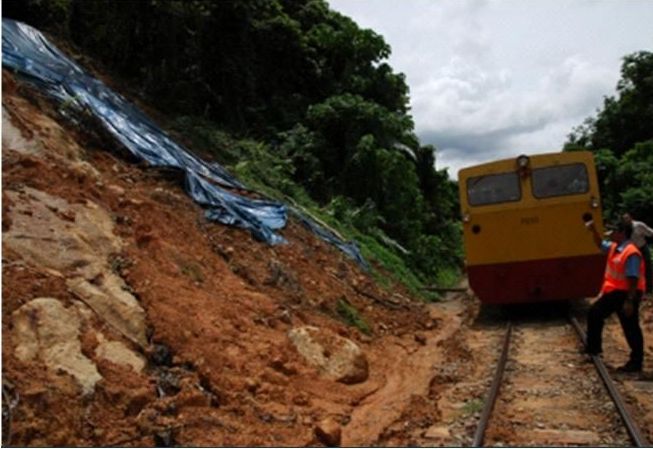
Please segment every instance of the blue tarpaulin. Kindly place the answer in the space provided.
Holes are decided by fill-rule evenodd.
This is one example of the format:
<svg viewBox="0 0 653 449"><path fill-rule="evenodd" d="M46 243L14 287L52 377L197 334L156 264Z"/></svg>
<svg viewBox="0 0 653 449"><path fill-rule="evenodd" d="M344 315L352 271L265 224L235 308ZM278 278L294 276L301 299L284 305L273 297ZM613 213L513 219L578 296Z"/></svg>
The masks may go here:
<svg viewBox="0 0 653 449"><path fill-rule="evenodd" d="M355 260L360 266L369 271L369 266L367 262L360 252L358 245L354 242L346 242L337 237L333 232L319 225L313 220L310 219L296 210L297 209L292 209L292 211L298 218L303 225L312 232L322 239L332 244Z"/></svg>
<svg viewBox="0 0 653 449"><path fill-rule="evenodd" d="M184 171L186 179L185 188L194 201L206 208L205 214L209 219L249 230L257 239L273 244L285 242L284 238L275 232L285 226L287 219L287 206L275 201L251 199L229 191L224 188L247 190L245 186L218 164L205 162L172 140L140 110L81 68L52 44L37 30L23 23L3 18L2 43L2 63L52 97L72 108L92 113L111 134L129 151L137 158L153 166L174 168ZM303 223L321 238L333 244L363 266L367 265L355 243L343 241L307 217L300 216Z"/></svg>

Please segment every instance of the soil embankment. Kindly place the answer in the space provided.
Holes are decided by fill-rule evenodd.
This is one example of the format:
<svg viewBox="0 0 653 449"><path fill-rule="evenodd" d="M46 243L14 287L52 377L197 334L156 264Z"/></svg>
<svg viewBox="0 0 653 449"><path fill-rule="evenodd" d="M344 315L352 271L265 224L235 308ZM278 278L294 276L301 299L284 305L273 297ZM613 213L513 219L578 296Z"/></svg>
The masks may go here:
<svg viewBox="0 0 653 449"><path fill-rule="evenodd" d="M365 415L365 402L382 403L378 392L402 393L389 404L401 416L401 408L429 385L429 372L438 360L420 360L418 389L412 392L407 371L396 374L396 366L411 366L412 355L427 353L446 327L440 316L430 317L427 307L397 286L390 292L381 289L349 259L293 221L282 231L289 244L271 247L255 241L248 233L204 220L201 209L187 197L175 176L138 166L123 158L113 142L64 122L48 102L5 72L3 78L3 371L5 444L22 445L307 445L328 441L318 427L334 421L345 441L373 444L384 428ZM291 330L306 326L317 328L323 363L299 354L288 335ZM370 326L370 336L345 323L337 307L346 300ZM348 369L334 365L352 363L356 372L338 379L328 374ZM357 429L354 436L347 428L350 422Z"/></svg>

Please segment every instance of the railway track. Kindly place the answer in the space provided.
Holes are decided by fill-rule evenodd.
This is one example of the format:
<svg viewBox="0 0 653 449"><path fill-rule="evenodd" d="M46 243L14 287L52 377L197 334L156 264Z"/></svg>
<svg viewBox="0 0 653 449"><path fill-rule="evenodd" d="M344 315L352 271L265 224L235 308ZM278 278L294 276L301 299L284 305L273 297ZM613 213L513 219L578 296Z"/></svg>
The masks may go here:
<svg viewBox="0 0 653 449"><path fill-rule="evenodd" d="M558 344L563 341L569 346L569 332L560 330L570 327L561 323L552 326L531 328L526 326L517 328L509 322L503 341L502 349L491 384L487 394L472 443L473 447L482 447L490 433L493 445L550 445L563 446L632 445L636 447L647 447L648 443L633 420L600 357L594 356L592 360L613 404L601 402L602 391L594 387L597 383L593 378L588 381L584 378L588 371L580 372L582 366L581 355L575 354L576 350L560 352ZM540 410L550 409L557 406L559 410L558 416L548 413L549 422L538 422ZM585 338L582 329L574 317L569 319L581 342ZM552 364L566 372L554 376L550 374ZM529 352L529 361L520 361L520 357ZM520 352L519 343L523 344L525 350ZM516 333L521 342L514 343ZM510 436L517 437L519 441L512 441ZM508 376L504 376L505 371L512 371ZM502 386L508 391L501 392ZM505 396L505 400L497 401Z"/></svg>

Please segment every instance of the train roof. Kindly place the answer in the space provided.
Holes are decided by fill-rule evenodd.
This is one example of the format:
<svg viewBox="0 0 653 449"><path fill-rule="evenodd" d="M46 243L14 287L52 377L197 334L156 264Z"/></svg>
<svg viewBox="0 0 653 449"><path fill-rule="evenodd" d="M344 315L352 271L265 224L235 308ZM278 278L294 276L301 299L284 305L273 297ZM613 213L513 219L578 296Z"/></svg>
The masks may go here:
<svg viewBox="0 0 653 449"><path fill-rule="evenodd" d="M531 163L538 165L551 161L552 165L577 161L578 162L589 162L593 161L593 153L589 151L572 151L570 152L558 152L531 154L523 154L530 159ZM522 155L514 157L497 160L463 168L458 171L458 179L465 178L471 175L475 175L483 173L504 172L510 171L516 169L516 159Z"/></svg>

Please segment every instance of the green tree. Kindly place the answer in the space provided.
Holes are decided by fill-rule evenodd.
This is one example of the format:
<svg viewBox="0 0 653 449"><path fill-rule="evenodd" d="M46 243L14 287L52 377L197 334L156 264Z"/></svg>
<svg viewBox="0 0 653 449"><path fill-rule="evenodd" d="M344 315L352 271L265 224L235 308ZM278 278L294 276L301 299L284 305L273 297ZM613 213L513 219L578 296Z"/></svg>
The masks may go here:
<svg viewBox="0 0 653 449"><path fill-rule="evenodd" d="M604 148L594 151L595 162L603 206L603 209L610 213L618 208L619 202L619 192L621 188L617 174L617 169L620 162L613 152Z"/></svg>
<svg viewBox="0 0 653 449"><path fill-rule="evenodd" d="M628 211L637 218L649 223L653 223L653 140L636 144L633 148L626 152L621 159L618 167L616 171L616 178L620 180L620 208L624 211Z"/></svg>
<svg viewBox="0 0 653 449"><path fill-rule="evenodd" d="M583 124L573 130L568 139L567 145L578 145L591 149L607 148L614 152L618 158L637 143L653 139L653 77L653 52L641 51L624 57L621 69L621 77L617 85L617 97L606 97L602 108L598 112L596 117L586 119Z"/></svg>
<svg viewBox="0 0 653 449"><path fill-rule="evenodd" d="M625 56L621 69L621 77L617 85L617 96L605 98L603 108L598 111L596 117L589 117L570 134L564 148L567 152L585 149L593 151L595 156L605 213L612 218L625 211L629 211L638 217L649 221L653 220L650 205L653 194L651 188L653 165L651 153L653 137L653 60L653 52L641 51Z"/></svg>

